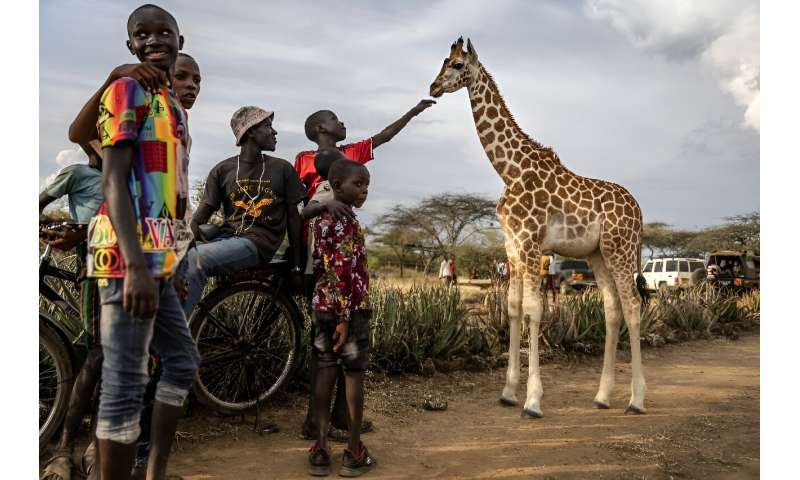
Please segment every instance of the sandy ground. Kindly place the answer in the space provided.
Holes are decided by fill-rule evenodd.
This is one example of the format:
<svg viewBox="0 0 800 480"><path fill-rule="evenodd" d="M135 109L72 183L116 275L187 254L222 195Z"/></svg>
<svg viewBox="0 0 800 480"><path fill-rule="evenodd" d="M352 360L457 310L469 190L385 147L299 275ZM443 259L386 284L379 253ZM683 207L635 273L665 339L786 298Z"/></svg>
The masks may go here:
<svg viewBox="0 0 800 480"><path fill-rule="evenodd" d="M504 382L504 371L460 372L430 377L371 377L368 387L367 416L375 422L376 430L363 438L380 464L366 478L510 479L547 478L567 479L670 478L734 479L759 478L759 337L751 334L733 342L721 339L697 341L643 351L647 381L646 416L622 415L629 396L630 371L625 352L621 352L612 410L595 410L590 406L600 377L601 357L567 359L542 366L544 390L543 406L545 417L538 420L520 419L521 408L503 408L497 401ZM198 412L181 424L178 444L169 469L187 480L216 479L280 479L311 478L306 474L307 442L296 438L306 405L303 395L288 395L278 404L263 408L261 420L275 422L282 428L279 433L260 435L252 431L252 415L244 419L216 417L207 412ZM448 401L448 410L434 413L418 408L423 394L433 394ZM343 444L334 444L334 477L340 463Z"/></svg>

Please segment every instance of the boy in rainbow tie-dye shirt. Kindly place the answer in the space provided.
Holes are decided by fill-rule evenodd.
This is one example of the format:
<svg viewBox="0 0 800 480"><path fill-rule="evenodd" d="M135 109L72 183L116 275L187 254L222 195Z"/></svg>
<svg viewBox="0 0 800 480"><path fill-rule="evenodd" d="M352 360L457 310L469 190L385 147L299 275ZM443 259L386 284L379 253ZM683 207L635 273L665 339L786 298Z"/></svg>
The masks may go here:
<svg viewBox="0 0 800 480"><path fill-rule="evenodd" d="M180 176L181 159L185 158L188 136L185 112L172 90L165 87L150 92L134 79L126 77L113 82L102 95L97 126L104 151L103 189L105 201L88 227L88 274L98 279L101 302L101 342L103 350L102 384L96 434L99 453L101 478L127 478L130 473L145 388L148 381L147 364L150 347L159 355L164 370L157 387L153 413L148 478L164 479L168 457L178 420L183 412L182 406L199 364L199 355L190 334L176 293L169 281L177 266L174 220L183 217L186 196ZM174 17L160 7L146 5L135 9L128 19L128 47L141 61L152 64L170 76L183 41Z"/></svg>

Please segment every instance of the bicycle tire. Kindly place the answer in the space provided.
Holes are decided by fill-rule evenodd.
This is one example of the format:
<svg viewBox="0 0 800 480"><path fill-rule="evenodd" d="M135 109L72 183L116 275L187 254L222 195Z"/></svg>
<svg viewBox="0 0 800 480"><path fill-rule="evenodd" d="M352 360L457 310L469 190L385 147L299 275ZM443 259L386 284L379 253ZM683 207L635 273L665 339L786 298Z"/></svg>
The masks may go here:
<svg viewBox="0 0 800 480"><path fill-rule="evenodd" d="M202 358L193 389L199 401L219 413L233 415L248 412L272 396L287 384L292 377L300 354L300 333L302 329L302 316L295 302L283 294L275 292L275 286L268 283L248 281L224 285L212 291L197 305L190 318L190 330ZM278 352L267 352L264 342L270 343Z"/></svg>
<svg viewBox="0 0 800 480"><path fill-rule="evenodd" d="M49 326L45 317L40 314L39 335L40 362L39 385L39 402L40 418L39 435L40 451L48 443L59 429L66 413L74 379L72 362L68 348L64 345L62 337ZM43 417L43 407L45 412Z"/></svg>

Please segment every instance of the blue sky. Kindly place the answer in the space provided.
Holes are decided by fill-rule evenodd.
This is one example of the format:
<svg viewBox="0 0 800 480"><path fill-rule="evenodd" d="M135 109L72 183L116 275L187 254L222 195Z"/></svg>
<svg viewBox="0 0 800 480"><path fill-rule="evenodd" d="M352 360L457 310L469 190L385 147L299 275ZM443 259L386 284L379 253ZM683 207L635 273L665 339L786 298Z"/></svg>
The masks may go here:
<svg viewBox="0 0 800 480"><path fill-rule="evenodd" d="M236 153L228 120L241 105L254 104L276 111L275 125L279 133L276 155L292 162L296 152L312 147L301 130L307 114L324 107L334 110L348 127L349 141L376 134L424 97L452 43L460 35L471 38L484 65L492 73L520 126L535 139L554 148L568 168L581 175L611 180L628 188L640 202L646 221L662 221L681 227L699 227L720 223L723 217L759 209L759 107L760 103L759 2L741 0L692 2L665 0L520 1L498 0L491 2L459 0L384 2L350 1L310 2L247 1L213 2L199 1L160 1L176 17L185 40L185 51L198 59L203 77L201 94L190 114L193 148L190 175L194 181L203 178L215 163ZM82 161L65 133L73 117L114 66L135 61L125 47L127 14L141 2L40 1L40 125L39 174L41 182L69 162ZM498 198L503 186L479 146L465 90L444 96L389 143L375 150L370 197L361 215L369 222L395 203L408 204L439 192L476 192Z"/></svg>

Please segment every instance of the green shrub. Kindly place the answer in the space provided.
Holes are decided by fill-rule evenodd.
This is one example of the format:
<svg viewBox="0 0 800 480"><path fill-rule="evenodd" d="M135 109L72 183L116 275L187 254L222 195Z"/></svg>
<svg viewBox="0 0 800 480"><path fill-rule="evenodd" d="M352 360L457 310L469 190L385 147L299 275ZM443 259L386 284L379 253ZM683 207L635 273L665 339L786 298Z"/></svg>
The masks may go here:
<svg viewBox="0 0 800 480"><path fill-rule="evenodd" d="M373 311L372 336L372 367L389 372L409 371L420 372L426 359L447 359L457 356L485 353L489 351L477 322L471 321L461 301L459 290L439 285L415 286L405 292L396 288L372 287L370 293Z"/></svg>

